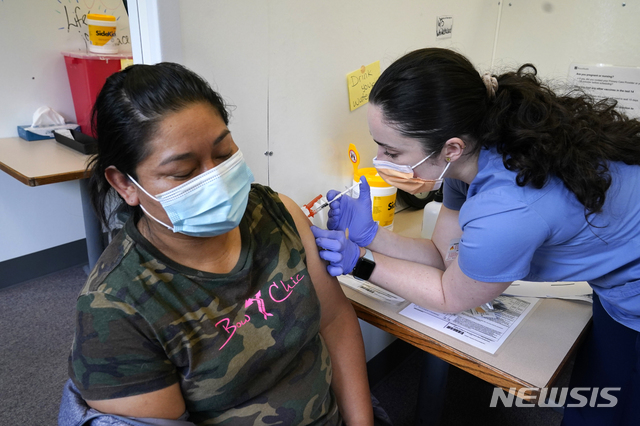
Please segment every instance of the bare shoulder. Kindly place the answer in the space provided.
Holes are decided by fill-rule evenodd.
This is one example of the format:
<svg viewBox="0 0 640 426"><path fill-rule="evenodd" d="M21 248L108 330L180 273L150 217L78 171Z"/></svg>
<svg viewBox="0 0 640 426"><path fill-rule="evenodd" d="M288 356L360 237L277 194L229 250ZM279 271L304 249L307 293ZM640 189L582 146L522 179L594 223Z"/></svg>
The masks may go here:
<svg viewBox="0 0 640 426"><path fill-rule="evenodd" d="M299 218L303 218L305 222L310 223L310 222L303 212L301 208L289 197L281 193L277 193L279 197L294 219L295 221Z"/></svg>
<svg viewBox="0 0 640 426"><path fill-rule="evenodd" d="M323 261L319 258L318 249L315 242L315 238L310 228L312 224L308 217L304 214L302 210L292 199L285 195L279 194L281 200L290 213L294 221L304 247L307 253L307 257L311 259L313 263L317 263L319 265L323 265L320 270L316 271L316 275L325 275L326 271Z"/></svg>
<svg viewBox="0 0 640 426"><path fill-rule="evenodd" d="M279 197L291 215L297 227L301 237L304 239L309 237L313 238L313 235L310 230L311 223L302 210L292 199L287 196L283 194L279 193Z"/></svg>

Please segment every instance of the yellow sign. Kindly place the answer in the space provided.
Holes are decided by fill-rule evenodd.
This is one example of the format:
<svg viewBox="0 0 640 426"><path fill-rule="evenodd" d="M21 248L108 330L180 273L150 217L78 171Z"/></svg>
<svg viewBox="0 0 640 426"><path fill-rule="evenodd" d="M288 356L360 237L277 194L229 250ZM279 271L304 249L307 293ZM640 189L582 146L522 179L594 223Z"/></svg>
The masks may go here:
<svg viewBox="0 0 640 426"><path fill-rule="evenodd" d="M369 94L374 84L380 76L380 62L376 61L353 72L347 74L347 80L350 111L352 111L368 102L369 98Z"/></svg>
<svg viewBox="0 0 640 426"><path fill-rule="evenodd" d="M121 69L124 69L129 66L134 64L133 59L121 59Z"/></svg>

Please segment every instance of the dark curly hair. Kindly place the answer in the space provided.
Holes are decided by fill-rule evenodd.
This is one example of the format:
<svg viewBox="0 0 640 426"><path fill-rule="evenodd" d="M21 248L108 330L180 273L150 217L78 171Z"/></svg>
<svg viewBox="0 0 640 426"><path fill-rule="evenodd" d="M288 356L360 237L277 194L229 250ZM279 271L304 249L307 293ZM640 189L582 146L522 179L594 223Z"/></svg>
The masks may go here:
<svg viewBox="0 0 640 426"><path fill-rule="evenodd" d="M98 152L89 163L88 170L92 170L88 185L92 205L102 223L108 227L111 214L119 204L126 214L140 216L138 207L132 207L121 201L118 193L112 189L105 177L105 170L110 166L115 166L121 173L130 175L137 179L136 167L148 154L146 147L148 142L153 136L163 118L173 112L178 112L196 103L208 103L219 113L225 124L229 123L229 115L223 100L218 93L213 90L205 80L182 65L166 62L153 65L133 65L112 75L107 79L98 96L93 108L92 121L93 132L98 139Z"/></svg>
<svg viewBox="0 0 640 426"><path fill-rule="evenodd" d="M525 64L516 71L497 76L498 88L495 98L488 96L486 87L479 73L465 57L451 50L436 48L425 48L408 53L389 66L374 85L369 98L371 103L380 107L385 120L405 136L416 138L422 143L425 154L441 150L448 138L459 137L472 147L470 155L481 149L495 147L502 156L506 168L517 172L516 182L520 186L530 185L541 189L551 176L557 176L584 206L586 217L602 210L611 180L608 163L614 160L636 165L640 163L640 121L629 118L616 110L616 101L607 99L598 101L576 88L563 95L557 94L537 77L536 68L531 64Z"/></svg>

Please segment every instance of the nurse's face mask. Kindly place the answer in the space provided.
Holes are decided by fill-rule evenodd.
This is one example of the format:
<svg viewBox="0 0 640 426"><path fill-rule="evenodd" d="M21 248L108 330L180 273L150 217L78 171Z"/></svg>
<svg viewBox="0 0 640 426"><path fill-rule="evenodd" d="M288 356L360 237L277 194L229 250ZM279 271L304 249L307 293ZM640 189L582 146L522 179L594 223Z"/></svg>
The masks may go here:
<svg viewBox="0 0 640 426"><path fill-rule="evenodd" d="M447 161L447 164L439 178L432 180L427 180L416 177L413 170L424 162L434 154L432 153L413 166L405 165L400 165L385 161L377 160L377 156L373 160L373 164L381 178L390 185L408 193L413 194L438 190L442 184L444 175L451 163Z"/></svg>
<svg viewBox="0 0 640 426"><path fill-rule="evenodd" d="M176 187L155 196L150 194L129 175L129 179L148 196L161 204L173 226L168 225L154 217L140 204L141 208L147 216L174 232L196 237L212 237L226 233L238 226L244 214L248 201L250 186L254 179L253 174L244 161L242 154L239 150L227 160L213 168Z"/></svg>

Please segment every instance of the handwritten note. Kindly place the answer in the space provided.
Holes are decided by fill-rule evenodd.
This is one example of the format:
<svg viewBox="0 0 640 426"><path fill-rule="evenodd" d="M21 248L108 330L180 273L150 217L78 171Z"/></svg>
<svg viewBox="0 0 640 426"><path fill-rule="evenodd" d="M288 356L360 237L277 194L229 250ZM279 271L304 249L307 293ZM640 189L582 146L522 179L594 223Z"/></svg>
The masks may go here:
<svg viewBox="0 0 640 426"><path fill-rule="evenodd" d="M436 22L436 39L440 39L451 38L452 36L453 20L453 16L438 16Z"/></svg>
<svg viewBox="0 0 640 426"><path fill-rule="evenodd" d="M380 62L377 61L366 66L363 65L360 69L347 74L347 81L349 100L350 112L367 103L369 99L369 94L374 84L380 76Z"/></svg>
<svg viewBox="0 0 640 426"><path fill-rule="evenodd" d="M56 25L60 31L66 32L70 36L64 50L83 50L88 53L89 39L87 19L87 14L94 13L111 15L116 17L117 29L116 45L121 46L120 51L130 51L131 47L126 45L131 45L128 15L121 0L65 0L64 2L60 0L49 0L54 6L60 23Z"/></svg>

